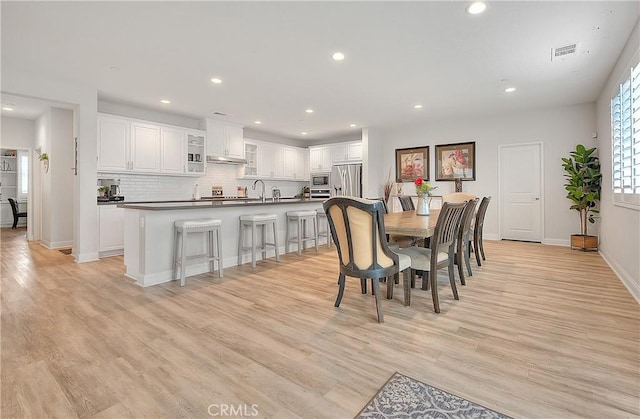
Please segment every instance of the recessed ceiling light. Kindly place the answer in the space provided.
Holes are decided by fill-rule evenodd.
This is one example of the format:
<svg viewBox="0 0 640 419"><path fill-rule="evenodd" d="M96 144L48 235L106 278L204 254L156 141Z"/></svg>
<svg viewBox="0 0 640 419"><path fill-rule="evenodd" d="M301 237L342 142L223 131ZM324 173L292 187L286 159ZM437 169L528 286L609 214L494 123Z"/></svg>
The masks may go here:
<svg viewBox="0 0 640 419"><path fill-rule="evenodd" d="M310 114L314 112L314 110L312 109L306 109L305 112Z"/></svg>
<svg viewBox="0 0 640 419"><path fill-rule="evenodd" d="M211 82L215 84L221 84L222 82L223 81L219 78L216 77L212 78L211 77Z"/></svg>
<svg viewBox="0 0 640 419"><path fill-rule="evenodd" d="M479 1L473 3L466 8L467 13L475 15L484 12L487 6L484 2Z"/></svg>
<svg viewBox="0 0 640 419"><path fill-rule="evenodd" d="M423 106L420 104L416 104L415 106L414 104L414 109L421 109Z"/></svg>
<svg viewBox="0 0 640 419"><path fill-rule="evenodd" d="M119 71L120 69L120 68L116 66L112 66L109 68L113 71Z"/></svg>
<svg viewBox="0 0 640 419"><path fill-rule="evenodd" d="M161 103L166 104L170 104L171 102L172 101L165 99L160 100Z"/></svg>
<svg viewBox="0 0 640 419"><path fill-rule="evenodd" d="M301 132L301 135L307 135L307 133L308 132L305 131Z"/></svg>
<svg viewBox="0 0 640 419"><path fill-rule="evenodd" d="M351 129L352 128L356 127L356 124L350 124Z"/></svg>
<svg viewBox="0 0 640 419"><path fill-rule="evenodd" d="M332 59L336 61L340 61L344 60L345 56L342 52L334 52L332 55Z"/></svg>
<svg viewBox="0 0 640 419"><path fill-rule="evenodd" d="M10 111L14 111L14 108L6 106L1 108L3 109L1 110Z"/></svg>
<svg viewBox="0 0 640 419"><path fill-rule="evenodd" d="M507 93L511 93L516 91L516 88L514 87L509 87L504 90Z"/></svg>
<svg viewBox="0 0 640 419"><path fill-rule="evenodd" d="M261 125L261 121L257 120L255 121L254 122L254 123L259 125L260 123Z"/></svg>

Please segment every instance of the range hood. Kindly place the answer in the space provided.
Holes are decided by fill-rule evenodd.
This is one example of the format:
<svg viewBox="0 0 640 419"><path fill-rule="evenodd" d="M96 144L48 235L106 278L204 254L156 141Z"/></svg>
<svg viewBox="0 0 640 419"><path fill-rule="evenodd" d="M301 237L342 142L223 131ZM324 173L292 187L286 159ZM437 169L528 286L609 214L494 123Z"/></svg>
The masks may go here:
<svg viewBox="0 0 640 419"><path fill-rule="evenodd" d="M239 165L247 163L246 159L234 157L224 156L208 155L206 158L207 163L222 164L230 164Z"/></svg>

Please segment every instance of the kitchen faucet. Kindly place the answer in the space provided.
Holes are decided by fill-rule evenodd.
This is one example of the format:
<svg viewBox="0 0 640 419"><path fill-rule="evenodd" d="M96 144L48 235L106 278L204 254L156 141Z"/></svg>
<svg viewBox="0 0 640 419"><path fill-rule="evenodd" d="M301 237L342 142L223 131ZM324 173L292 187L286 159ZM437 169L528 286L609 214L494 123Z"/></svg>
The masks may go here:
<svg viewBox="0 0 640 419"><path fill-rule="evenodd" d="M261 189L262 193L260 196L262 202L266 202L265 191L265 185L263 181L259 179L257 179L254 183L252 187L252 191L256 189L256 185L259 181L260 182L262 187Z"/></svg>

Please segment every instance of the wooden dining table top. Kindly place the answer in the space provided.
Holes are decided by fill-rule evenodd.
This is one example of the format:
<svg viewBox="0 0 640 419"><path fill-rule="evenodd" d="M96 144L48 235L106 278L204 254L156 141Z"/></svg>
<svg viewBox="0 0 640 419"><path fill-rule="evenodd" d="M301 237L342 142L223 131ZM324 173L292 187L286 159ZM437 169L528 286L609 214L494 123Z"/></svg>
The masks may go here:
<svg viewBox="0 0 640 419"><path fill-rule="evenodd" d="M385 230L386 234L393 234L407 236L428 238L433 235L439 214L440 210L434 210L432 209L429 216L420 215L416 215L415 211L408 211L385 214L384 218Z"/></svg>

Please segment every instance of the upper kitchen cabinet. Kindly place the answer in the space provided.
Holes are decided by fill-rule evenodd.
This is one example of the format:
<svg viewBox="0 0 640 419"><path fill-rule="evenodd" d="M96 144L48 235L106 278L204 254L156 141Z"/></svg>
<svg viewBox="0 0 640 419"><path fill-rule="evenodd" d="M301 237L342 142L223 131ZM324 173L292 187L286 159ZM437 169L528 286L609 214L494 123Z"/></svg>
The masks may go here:
<svg viewBox="0 0 640 419"><path fill-rule="evenodd" d="M332 164L347 162L358 162L362 160L362 145L361 141L354 141L356 142L340 143L334 144L330 146L331 150L331 156Z"/></svg>
<svg viewBox="0 0 640 419"><path fill-rule="evenodd" d="M283 180L302 181L308 180L308 166L307 149L303 148L287 146L281 144L249 139L245 139L245 158L248 162L238 170L238 178Z"/></svg>
<svg viewBox="0 0 640 419"><path fill-rule="evenodd" d="M126 118L100 114L97 119L98 135L98 160L97 169L100 172L134 173L199 176L205 172L206 150L206 138L204 132L185 128Z"/></svg>
<svg viewBox="0 0 640 419"><path fill-rule="evenodd" d="M338 143L309 147L310 172L331 172L333 164L350 163L362 161L362 141L353 141L351 142Z"/></svg>
<svg viewBox="0 0 640 419"><path fill-rule="evenodd" d="M136 172L155 173L160 172L161 164L161 152L160 127L141 123L133 122L131 125L131 144L130 148L131 156L131 169Z"/></svg>
<svg viewBox="0 0 640 419"><path fill-rule="evenodd" d="M185 131L181 130L163 127L160 132L161 142L161 165L161 171L165 173L172 173L181 174L186 171L185 152Z"/></svg>
<svg viewBox="0 0 640 419"><path fill-rule="evenodd" d="M317 147L310 147L309 150L310 172L330 172L332 167L331 149L326 146L319 146Z"/></svg>
<svg viewBox="0 0 640 419"><path fill-rule="evenodd" d="M244 149L243 126L222 123L216 120L206 119L207 143L207 147L209 155L218 156L240 158L244 158Z"/></svg>
<svg viewBox="0 0 640 419"><path fill-rule="evenodd" d="M99 115L97 119L97 126L98 130L97 137L98 156L97 171L126 171L131 170L129 156L129 122L125 119Z"/></svg>

